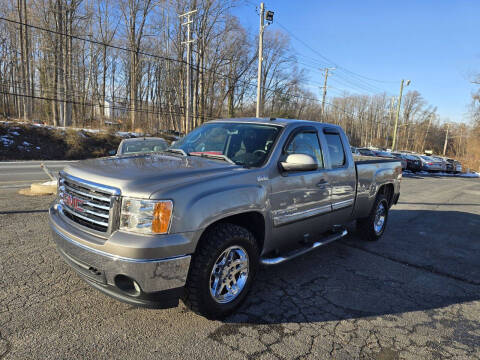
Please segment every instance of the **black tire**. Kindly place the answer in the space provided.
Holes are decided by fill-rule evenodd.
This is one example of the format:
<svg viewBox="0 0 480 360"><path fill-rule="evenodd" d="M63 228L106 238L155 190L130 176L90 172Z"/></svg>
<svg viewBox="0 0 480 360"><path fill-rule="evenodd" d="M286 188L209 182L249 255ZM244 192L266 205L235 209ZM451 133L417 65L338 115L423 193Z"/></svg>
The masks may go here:
<svg viewBox="0 0 480 360"><path fill-rule="evenodd" d="M240 226L227 223L220 223L211 228L202 238L192 259L185 289L184 303L193 311L210 319L221 319L235 311L243 301L251 288L259 263L259 250L255 238L251 232ZM233 246L238 246L245 250L248 255L248 275L245 284L240 292L232 301L225 303L220 303L215 300L213 295L210 293L211 277L213 269L217 261L224 251Z"/></svg>
<svg viewBox="0 0 480 360"><path fill-rule="evenodd" d="M383 236L387 223L389 211L389 202L386 196L382 194L378 194L370 214L367 218L359 219L357 221L357 228L362 238L367 241L377 241ZM384 206L383 207L385 211L383 224L380 230L378 232L375 227L376 223L376 218L377 212L380 206Z"/></svg>

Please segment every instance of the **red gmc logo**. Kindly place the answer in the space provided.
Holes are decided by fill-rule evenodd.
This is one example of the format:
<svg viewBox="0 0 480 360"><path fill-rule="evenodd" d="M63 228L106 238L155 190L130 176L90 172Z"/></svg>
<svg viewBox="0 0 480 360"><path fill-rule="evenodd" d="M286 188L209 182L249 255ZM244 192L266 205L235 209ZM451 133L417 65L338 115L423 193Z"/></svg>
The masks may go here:
<svg viewBox="0 0 480 360"><path fill-rule="evenodd" d="M71 195L65 194L64 197L64 203L69 207L74 209L79 212L83 212L84 211L81 207L81 206L84 202L84 201Z"/></svg>

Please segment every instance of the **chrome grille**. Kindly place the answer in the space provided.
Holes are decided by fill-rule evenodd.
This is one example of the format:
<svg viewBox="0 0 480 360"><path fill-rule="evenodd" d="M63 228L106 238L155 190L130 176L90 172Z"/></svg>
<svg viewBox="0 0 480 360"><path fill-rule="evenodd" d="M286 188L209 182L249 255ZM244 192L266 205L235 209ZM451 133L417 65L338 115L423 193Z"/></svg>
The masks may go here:
<svg viewBox="0 0 480 360"><path fill-rule="evenodd" d="M63 214L71 220L81 225L97 231L106 233L111 231L114 223L112 219L116 210L116 205L118 201L120 193L119 189L95 183L72 176L61 171L60 176L58 194Z"/></svg>

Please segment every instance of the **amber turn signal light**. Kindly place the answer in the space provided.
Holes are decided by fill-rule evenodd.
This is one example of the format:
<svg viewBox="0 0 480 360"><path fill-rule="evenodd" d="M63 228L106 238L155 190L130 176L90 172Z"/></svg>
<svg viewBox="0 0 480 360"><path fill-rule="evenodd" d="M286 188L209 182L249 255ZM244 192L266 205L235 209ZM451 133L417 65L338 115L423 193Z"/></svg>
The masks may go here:
<svg viewBox="0 0 480 360"><path fill-rule="evenodd" d="M155 204L154 213L153 211L152 231L153 233L164 234L168 232L172 213L173 209L173 203L170 201L162 201Z"/></svg>

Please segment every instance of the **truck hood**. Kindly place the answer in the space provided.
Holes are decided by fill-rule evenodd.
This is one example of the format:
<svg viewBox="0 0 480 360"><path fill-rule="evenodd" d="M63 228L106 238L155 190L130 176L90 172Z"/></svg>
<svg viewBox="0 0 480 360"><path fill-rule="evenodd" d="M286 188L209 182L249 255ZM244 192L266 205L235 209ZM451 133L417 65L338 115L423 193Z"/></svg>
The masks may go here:
<svg viewBox="0 0 480 360"><path fill-rule="evenodd" d="M216 178L234 174L245 169L241 166L233 165L223 161L191 156L150 154L137 156L121 156L86 160L67 166L64 171L68 174L86 180L101 184L115 187L120 189L123 195L132 197L147 198L160 190L167 192L169 188L183 186L191 182L203 181L209 178Z"/></svg>

